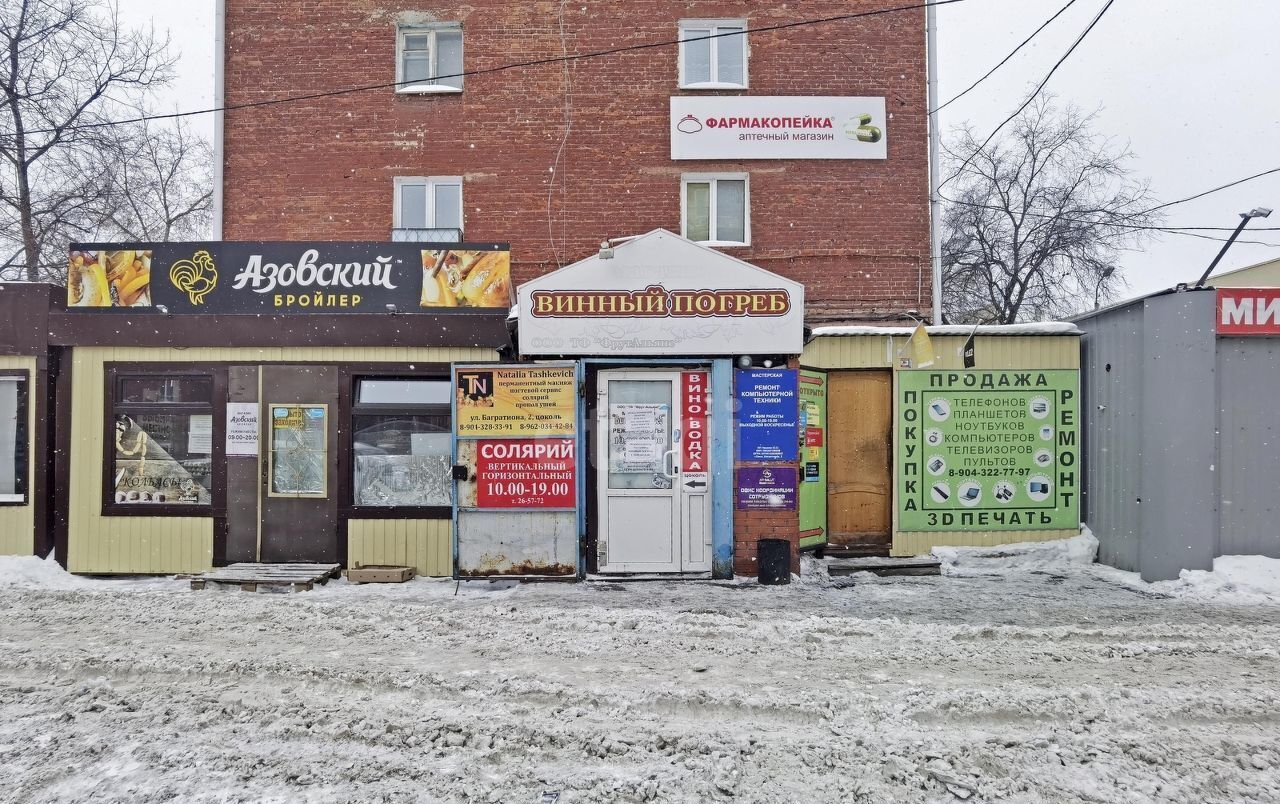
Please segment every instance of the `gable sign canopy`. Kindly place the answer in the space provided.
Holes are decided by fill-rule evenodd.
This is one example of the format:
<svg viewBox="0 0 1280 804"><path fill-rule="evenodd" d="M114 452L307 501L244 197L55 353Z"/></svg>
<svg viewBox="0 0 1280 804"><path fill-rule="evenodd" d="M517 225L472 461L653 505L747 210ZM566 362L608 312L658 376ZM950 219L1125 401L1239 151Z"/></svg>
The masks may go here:
<svg viewBox="0 0 1280 804"><path fill-rule="evenodd" d="M663 230L659 229L618 246L609 260L596 255L518 286L519 349L523 355L680 355L799 354L803 349L803 285Z"/></svg>

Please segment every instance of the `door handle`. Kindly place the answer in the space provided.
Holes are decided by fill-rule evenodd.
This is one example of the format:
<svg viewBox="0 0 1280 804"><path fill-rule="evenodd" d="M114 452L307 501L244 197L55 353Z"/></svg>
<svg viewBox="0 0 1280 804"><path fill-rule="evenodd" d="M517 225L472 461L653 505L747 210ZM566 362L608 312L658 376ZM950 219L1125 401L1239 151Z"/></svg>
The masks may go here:
<svg viewBox="0 0 1280 804"><path fill-rule="evenodd" d="M668 473L666 470L669 458L673 458L678 450L672 449L664 452L662 459L663 475L669 479L674 480L679 471L678 466L674 466L674 461L671 462L672 471Z"/></svg>

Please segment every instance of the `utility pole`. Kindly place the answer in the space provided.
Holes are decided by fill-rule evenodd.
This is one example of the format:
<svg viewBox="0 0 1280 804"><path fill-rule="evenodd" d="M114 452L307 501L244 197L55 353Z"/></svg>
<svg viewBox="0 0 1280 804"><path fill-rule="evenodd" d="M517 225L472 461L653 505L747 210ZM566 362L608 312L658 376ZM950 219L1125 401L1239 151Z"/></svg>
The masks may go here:
<svg viewBox="0 0 1280 804"><path fill-rule="evenodd" d="M940 199L940 153L941 141L938 115L928 113L939 105L938 84L937 19L935 6L931 2L926 7L927 113L929 128L929 186L930 208L930 234L932 277L932 324L938 325L942 324L941 208Z"/></svg>

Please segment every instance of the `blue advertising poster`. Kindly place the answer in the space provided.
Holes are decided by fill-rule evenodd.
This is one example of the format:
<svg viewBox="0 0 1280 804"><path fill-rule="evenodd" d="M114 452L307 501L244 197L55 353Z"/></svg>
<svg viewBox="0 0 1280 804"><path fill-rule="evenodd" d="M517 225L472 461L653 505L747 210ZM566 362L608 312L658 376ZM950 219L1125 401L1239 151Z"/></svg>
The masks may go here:
<svg viewBox="0 0 1280 804"><path fill-rule="evenodd" d="M794 462L798 457L798 371L790 369L744 369L736 371L735 387L738 461Z"/></svg>

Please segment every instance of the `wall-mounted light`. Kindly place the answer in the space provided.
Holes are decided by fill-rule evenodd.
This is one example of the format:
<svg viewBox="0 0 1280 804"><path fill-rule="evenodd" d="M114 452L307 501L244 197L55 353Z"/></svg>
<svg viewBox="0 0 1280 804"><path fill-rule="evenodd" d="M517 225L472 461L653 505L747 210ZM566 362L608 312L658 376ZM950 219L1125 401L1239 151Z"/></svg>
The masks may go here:
<svg viewBox="0 0 1280 804"><path fill-rule="evenodd" d="M155 306L158 311L165 315L169 315L169 309L164 305L157 304Z"/></svg>
<svg viewBox="0 0 1280 804"><path fill-rule="evenodd" d="M614 250L608 240L603 240L600 245L599 256L600 260L606 260L613 259L614 255Z"/></svg>
<svg viewBox="0 0 1280 804"><path fill-rule="evenodd" d="M740 355L737 360L737 366L742 369L747 369L751 368L753 364L753 358L749 355Z"/></svg>
<svg viewBox="0 0 1280 804"><path fill-rule="evenodd" d="M389 303L385 305L386 311L392 316L396 315L399 311L397 305L393 303Z"/></svg>

